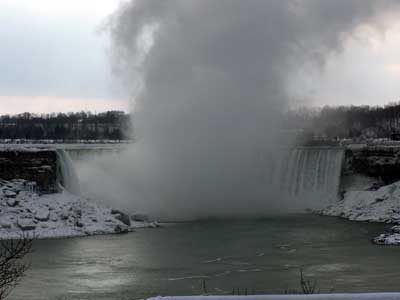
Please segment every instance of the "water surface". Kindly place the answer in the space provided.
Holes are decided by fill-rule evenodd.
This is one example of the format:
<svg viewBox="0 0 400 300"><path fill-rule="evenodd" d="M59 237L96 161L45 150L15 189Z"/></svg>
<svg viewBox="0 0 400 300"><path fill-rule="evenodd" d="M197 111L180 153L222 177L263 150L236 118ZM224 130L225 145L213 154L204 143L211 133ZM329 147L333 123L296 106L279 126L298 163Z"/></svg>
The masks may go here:
<svg viewBox="0 0 400 300"><path fill-rule="evenodd" d="M399 291L400 264L400 247L384 247L371 244L370 239L382 231L385 225L379 224L351 222L334 218L306 215L270 217L258 220L216 220L188 223L170 224L158 229L145 229L129 234L53 240L42 240L35 243L35 251L32 257L32 267L21 284L12 294L10 299L136 299L155 295L198 294L203 292L203 281L209 293L231 293L233 289L247 289L249 293L282 293L286 290L299 288L299 269L303 268L307 277L317 278L319 288L324 292Z"/></svg>

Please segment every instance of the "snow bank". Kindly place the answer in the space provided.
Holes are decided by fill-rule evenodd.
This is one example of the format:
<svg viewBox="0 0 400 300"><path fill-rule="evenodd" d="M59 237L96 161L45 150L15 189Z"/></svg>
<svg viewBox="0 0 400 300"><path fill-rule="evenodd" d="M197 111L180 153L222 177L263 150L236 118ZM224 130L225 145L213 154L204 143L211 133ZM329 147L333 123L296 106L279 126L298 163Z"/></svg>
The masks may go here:
<svg viewBox="0 0 400 300"><path fill-rule="evenodd" d="M27 181L18 179L10 181L0 180L0 239L15 238L20 237L22 232L32 235L38 238L47 238L81 236L99 234L121 233L132 231L136 228L147 227L157 227L158 223L145 220L139 222L122 212L99 204L72 194L64 190L60 193L39 195L32 190L32 183Z"/></svg>
<svg viewBox="0 0 400 300"><path fill-rule="evenodd" d="M344 293L340 294L323 294L301 295L261 295L239 296L178 296L156 297L150 298L147 300L311 300L329 300L331 299L340 300L400 300L400 293Z"/></svg>
<svg viewBox="0 0 400 300"><path fill-rule="evenodd" d="M392 184L384 186L376 190L351 191L345 192L343 199L330 205L324 209L320 211L321 214L331 216L336 216L355 221L383 222L388 223L400 224L400 181L399 181ZM388 233L382 234L374 239L372 241L378 244L393 244L400 245L400 226L394 226Z"/></svg>
<svg viewBox="0 0 400 300"><path fill-rule="evenodd" d="M380 245L400 245L400 226L397 225L392 227L389 232L385 233L384 233L373 239L373 242Z"/></svg>
<svg viewBox="0 0 400 300"><path fill-rule="evenodd" d="M395 223L400 222L400 181L389 185L384 186L374 191L349 191L344 194L344 198L322 210L321 213L325 215L336 216L346 218L350 220Z"/></svg>

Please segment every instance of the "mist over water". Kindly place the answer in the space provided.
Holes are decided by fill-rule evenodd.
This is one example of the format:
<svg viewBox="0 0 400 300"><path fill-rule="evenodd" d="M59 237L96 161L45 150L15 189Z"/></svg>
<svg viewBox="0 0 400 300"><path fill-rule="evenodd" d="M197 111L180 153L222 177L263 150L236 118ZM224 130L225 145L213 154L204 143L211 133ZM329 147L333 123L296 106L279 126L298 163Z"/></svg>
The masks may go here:
<svg viewBox="0 0 400 300"><path fill-rule="evenodd" d="M109 27L113 42L113 68L132 94L133 121L136 143L117 157L104 157L79 166L82 182L82 190L95 198L123 208L147 213L156 217L175 219L187 219L216 216L250 215L301 209L310 205L310 201L292 201L273 185L267 184L277 174L263 158L267 153L269 161L280 160L292 143L284 132L280 116L291 101L287 89L293 71L310 65L320 67L328 55L341 50L343 40L360 25L381 26L386 12L398 7L395 1L351 1L347 0L329 1L291 1L271 0L267 1L215 0L192 1L184 0L144 0L124 3L111 19Z"/></svg>

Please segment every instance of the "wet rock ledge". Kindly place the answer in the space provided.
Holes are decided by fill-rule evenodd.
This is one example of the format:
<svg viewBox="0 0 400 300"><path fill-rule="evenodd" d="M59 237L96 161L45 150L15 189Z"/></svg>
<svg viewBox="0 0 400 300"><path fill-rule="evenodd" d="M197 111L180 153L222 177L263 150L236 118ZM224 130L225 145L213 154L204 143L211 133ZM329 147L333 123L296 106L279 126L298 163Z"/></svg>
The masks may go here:
<svg viewBox="0 0 400 300"><path fill-rule="evenodd" d="M57 154L55 150L27 149L21 148L23 149L0 149L0 179L6 180L19 179L23 179L27 181L36 183L34 189L42 193L52 193L57 192Z"/></svg>
<svg viewBox="0 0 400 300"><path fill-rule="evenodd" d="M390 184L400 180L400 146L363 146L365 147L349 148L346 149L344 172L347 173L356 173L382 179L385 184Z"/></svg>

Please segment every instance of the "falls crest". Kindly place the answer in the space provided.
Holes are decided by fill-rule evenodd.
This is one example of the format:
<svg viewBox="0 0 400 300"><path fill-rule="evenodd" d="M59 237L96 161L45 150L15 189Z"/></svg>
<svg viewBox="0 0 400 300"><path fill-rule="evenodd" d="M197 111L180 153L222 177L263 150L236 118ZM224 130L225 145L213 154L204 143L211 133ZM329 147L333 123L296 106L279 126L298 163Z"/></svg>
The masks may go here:
<svg viewBox="0 0 400 300"><path fill-rule="evenodd" d="M58 172L59 183L68 191L73 194L78 195L80 194L80 187L78 178L72 161L70 157L67 152L63 149L57 149L56 151L59 165Z"/></svg>

